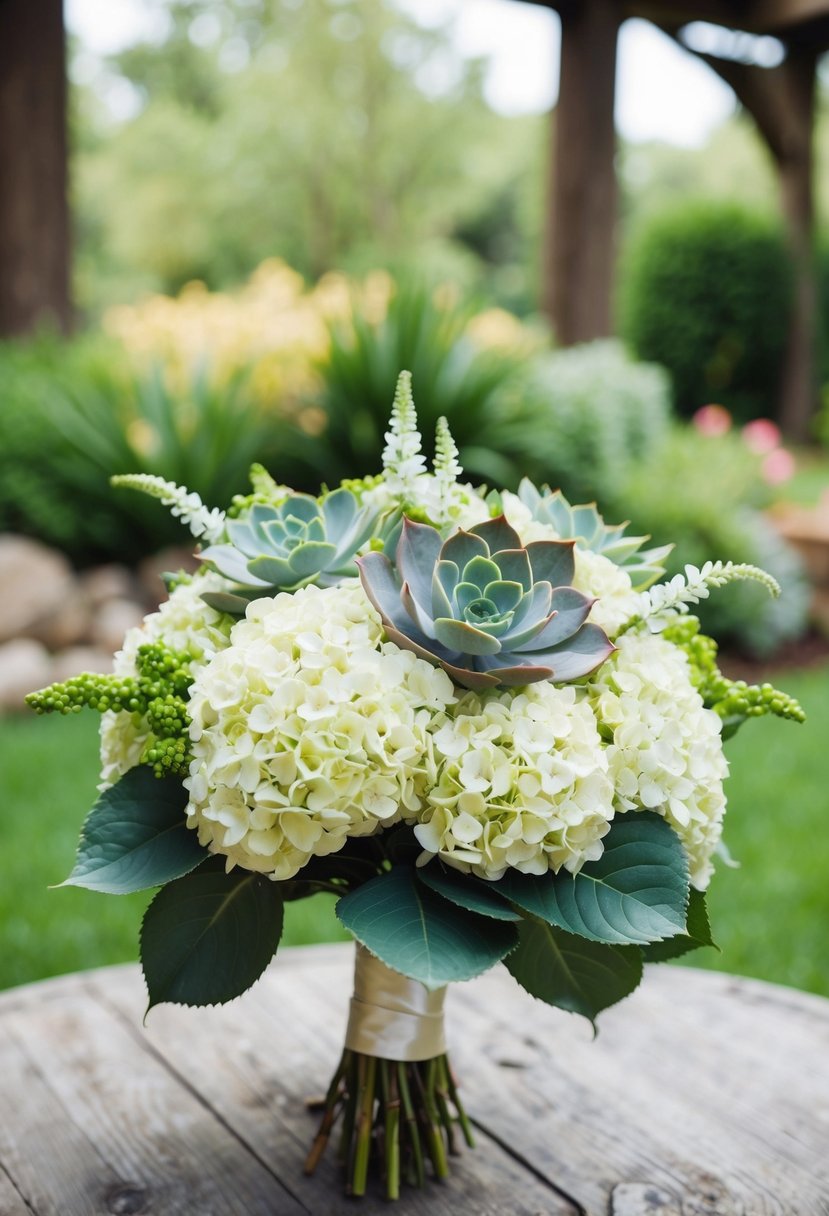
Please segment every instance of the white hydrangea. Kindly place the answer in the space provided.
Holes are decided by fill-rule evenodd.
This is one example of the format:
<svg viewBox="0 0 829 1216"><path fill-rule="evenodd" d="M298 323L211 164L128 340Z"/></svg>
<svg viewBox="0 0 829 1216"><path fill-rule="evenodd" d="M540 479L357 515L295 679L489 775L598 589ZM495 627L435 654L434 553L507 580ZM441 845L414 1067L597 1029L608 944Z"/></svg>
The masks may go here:
<svg viewBox="0 0 829 1216"><path fill-rule="evenodd" d="M600 858L612 813L613 792L607 771L607 761L591 707L573 686L559 688L542 681L524 689L465 694L432 738L438 779L428 794L415 834L427 854L439 854L448 864L488 879L499 879L509 866L533 875L563 868L576 873L585 862Z"/></svg>
<svg viewBox="0 0 829 1216"><path fill-rule="evenodd" d="M325 590L312 586L253 602L232 632L231 645L200 671L192 688L190 705L193 764L185 784L189 790L188 823L198 830L200 842L236 865L280 879L290 878L313 856L324 856L341 848L348 836L368 834L416 814L435 776L428 731L456 696L446 672L382 639L382 624L358 583L350 581Z"/></svg>
<svg viewBox="0 0 829 1216"><path fill-rule="evenodd" d="M611 638L615 637L619 630L634 614L639 598L626 571L604 555L577 546L574 551L575 561L574 587L585 594L597 597L588 619L603 628Z"/></svg>
<svg viewBox="0 0 829 1216"><path fill-rule="evenodd" d="M179 585L157 611L146 616L141 625L130 629L114 659L114 673L125 678L137 675L136 659L139 646L161 641L171 649L191 655L194 672L228 644L232 619L208 606L201 597L205 592L221 590L229 585L227 580L212 572L204 572ZM147 724L142 715L108 711L102 715L100 733L101 777L100 789L106 789L138 763L149 737Z"/></svg>
<svg viewBox="0 0 829 1216"><path fill-rule="evenodd" d="M588 619L603 628L611 638L636 612L640 597L634 592L630 577L626 571L604 555L582 547L577 543L574 550L575 566L573 586L583 593L597 598ZM514 494L505 491L501 497L505 515L509 523L516 529L525 545L538 541L560 539L553 525L535 520L530 509Z"/></svg>
<svg viewBox="0 0 829 1216"><path fill-rule="evenodd" d="M711 859L720 839L726 802L722 783L729 769L722 750L721 721L717 714L704 708L702 699L691 683L687 658L680 649L656 635L644 631L627 633L618 640L618 650L598 671L589 684L591 702L605 737L609 740L607 752L617 811L652 809L665 817L681 838L688 853L693 884L701 890L707 886L713 869Z"/></svg>
<svg viewBox="0 0 829 1216"><path fill-rule="evenodd" d="M555 528L548 524L535 519L531 510L516 494L505 490L501 495L501 503L504 514L508 522L518 533L524 545L539 541L560 539L559 535Z"/></svg>

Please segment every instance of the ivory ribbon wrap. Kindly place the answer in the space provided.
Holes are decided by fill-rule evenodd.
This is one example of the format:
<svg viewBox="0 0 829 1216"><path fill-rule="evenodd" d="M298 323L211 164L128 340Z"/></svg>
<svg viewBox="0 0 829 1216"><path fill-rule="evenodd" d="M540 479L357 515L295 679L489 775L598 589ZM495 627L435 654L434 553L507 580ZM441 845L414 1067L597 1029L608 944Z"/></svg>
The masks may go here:
<svg viewBox="0 0 829 1216"><path fill-rule="evenodd" d="M414 1062L433 1058L446 1053L443 1010L446 987L431 991L419 982L410 979L389 968L361 945L357 943L354 989L345 1041L346 1048L361 1054L404 1062Z"/></svg>

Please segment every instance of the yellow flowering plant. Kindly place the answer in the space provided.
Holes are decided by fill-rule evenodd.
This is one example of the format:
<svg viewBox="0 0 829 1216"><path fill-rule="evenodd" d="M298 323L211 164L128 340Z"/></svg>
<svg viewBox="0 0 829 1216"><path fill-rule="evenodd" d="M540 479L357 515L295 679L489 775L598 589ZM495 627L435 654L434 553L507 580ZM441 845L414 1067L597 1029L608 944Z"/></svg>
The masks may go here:
<svg viewBox="0 0 829 1216"><path fill-rule="evenodd" d="M378 1158L388 1197L397 1198L402 1182L445 1177L458 1130L473 1143L443 1038L442 995L449 982L472 978L500 961L531 995L591 1019L638 986L643 966L712 943L704 899L720 844L725 803L723 739L748 718L767 712L802 721L798 704L767 686L751 688L725 680L689 608L732 579L755 578L777 594L773 580L753 567L718 562L659 583L664 552L550 491L523 482L519 494L487 492L464 482L452 436L440 420L431 470L422 455L408 372L400 376L380 474L311 496L277 484L256 465L253 494L225 513L177 485L143 474L114 479L161 499L201 542L202 568L192 577L171 578L169 599L126 637L112 676L83 675L30 696L37 712L74 712L88 706L102 713L100 797L84 825L75 866L65 883L116 894L159 886L141 927L141 958L151 1007L165 1001L197 1006L228 1001L255 983L279 946L284 904L322 890L338 895L337 914L358 942L355 992L345 1049L333 1077L307 1167L313 1170L339 1118L349 1193L364 1194L372 1161Z"/></svg>

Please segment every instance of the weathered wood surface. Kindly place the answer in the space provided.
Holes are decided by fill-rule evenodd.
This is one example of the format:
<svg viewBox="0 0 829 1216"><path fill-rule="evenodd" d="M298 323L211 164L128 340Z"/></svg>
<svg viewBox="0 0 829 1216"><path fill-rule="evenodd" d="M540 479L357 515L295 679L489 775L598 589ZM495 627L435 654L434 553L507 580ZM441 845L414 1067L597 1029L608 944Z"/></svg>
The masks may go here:
<svg viewBox="0 0 829 1216"><path fill-rule="evenodd" d="M715 974L667 967L652 969L640 991L604 1016L595 1042L586 1023L533 1001L501 969L449 991L449 1037L468 1106L479 1128L479 1149L460 1157L450 1183L404 1194L397 1211L428 1216L829 1216L829 1002L789 990ZM304 1178L301 1165L315 1126L304 1099L322 1092L341 1046L353 966L348 946L285 951L263 979L247 996L223 1008L198 1011L161 1006L141 1025L145 996L137 967L112 968L49 981L0 995L0 1216L91 1216L117 1214L217 1216L339 1216L389 1211L380 1195L358 1205L341 1197L335 1164L328 1159L314 1179Z"/></svg>

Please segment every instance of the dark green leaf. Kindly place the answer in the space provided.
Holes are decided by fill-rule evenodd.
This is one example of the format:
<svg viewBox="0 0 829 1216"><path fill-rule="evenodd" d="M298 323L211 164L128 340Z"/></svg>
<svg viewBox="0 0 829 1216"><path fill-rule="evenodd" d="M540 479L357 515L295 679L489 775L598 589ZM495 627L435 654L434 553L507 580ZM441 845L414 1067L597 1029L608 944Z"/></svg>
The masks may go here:
<svg viewBox="0 0 829 1216"><path fill-rule="evenodd" d="M643 951L645 962L660 962L676 958L704 946L716 946L711 933L704 892L692 889L690 895L687 917L687 933L665 941L653 943L644 947Z"/></svg>
<svg viewBox="0 0 829 1216"><path fill-rule="evenodd" d="M164 887L153 900L144 917L141 936L141 960L149 995L149 1008L165 1001L185 1005L221 1004L241 994L259 978L275 952L282 934L283 904L278 885L261 876L238 868L227 875L222 861L211 859L194 872Z"/></svg>
<svg viewBox="0 0 829 1216"><path fill-rule="evenodd" d="M411 867L397 866L340 899L336 906L337 916L362 944L391 968L434 989L453 981L470 979L486 970L505 956L516 944L517 934L514 926L482 917L448 902L418 882Z"/></svg>
<svg viewBox="0 0 829 1216"><path fill-rule="evenodd" d="M519 925L519 945L505 960L505 964L518 983L532 995L551 1005L583 1015L593 1021L600 1011L629 995L639 984L642 974L642 956L640 948L595 943L573 935L551 925L528 919Z"/></svg>
<svg viewBox="0 0 829 1216"><path fill-rule="evenodd" d="M191 871L205 859L205 849L199 844L196 832L186 826L184 810L187 803L187 794L180 781L173 778L156 778L148 766L138 766L126 773L118 783L101 794L83 826L75 867L62 886L73 885L113 894L125 894L164 884Z"/></svg>
<svg viewBox="0 0 829 1216"><path fill-rule="evenodd" d="M521 915L513 910L498 890L498 885L481 880L444 867L438 863L433 863L417 871L417 877L428 887L460 907L497 920L508 921L517 921L521 919Z"/></svg>
<svg viewBox="0 0 829 1216"><path fill-rule="evenodd" d="M685 930L689 885L686 853L675 831L659 816L648 811L623 815L613 821L601 859L588 864L575 876L563 871L556 875L531 876L510 871L498 882L505 895L523 910L567 931L596 942L615 944L643 944L676 936Z"/></svg>

